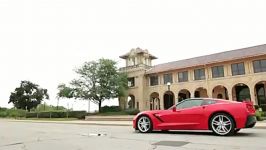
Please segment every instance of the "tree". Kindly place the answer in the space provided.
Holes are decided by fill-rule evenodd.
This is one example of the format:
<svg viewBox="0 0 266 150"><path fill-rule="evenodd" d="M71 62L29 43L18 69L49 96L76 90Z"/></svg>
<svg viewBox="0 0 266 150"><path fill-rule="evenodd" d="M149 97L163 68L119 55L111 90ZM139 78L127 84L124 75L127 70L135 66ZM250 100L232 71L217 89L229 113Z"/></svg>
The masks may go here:
<svg viewBox="0 0 266 150"><path fill-rule="evenodd" d="M58 88L59 92L57 93L57 97L60 98L73 98L73 89L68 87L64 84L59 84L57 88Z"/></svg>
<svg viewBox="0 0 266 150"><path fill-rule="evenodd" d="M72 97L85 100L89 100L97 104L98 104L99 112L101 112L101 106L103 101L125 95L125 92L127 88L127 77L126 75L119 72L116 66L116 62L112 60L108 59L100 59L97 61L85 62L82 67L76 70L76 72L79 76L79 78L75 79L70 82L71 87L64 87L61 93L67 93L66 95ZM59 97L67 97L63 94Z"/></svg>
<svg viewBox="0 0 266 150"><path fill-rule="evenodd" d="M33 83L29 81L21 81L20 86L21 87L17 87L13 93L12 91L8 103L13 103L16 108L25 110L30 111L30 109L35 108L40 104L43 99L49 99L49 96L47 92L47 89L40 88L39 85Z"/></svg>
<svg viewBox="0 0 266 150"><path fill-rule="evenodd" d="M57 108L58 110L59 103L59 99L62 98L70 98L68 99L75 97L73 96L74 92L73 94L74 90L73 89L68 87L64 84L59 84L57 88L59 90L57 94Z"/></svg>

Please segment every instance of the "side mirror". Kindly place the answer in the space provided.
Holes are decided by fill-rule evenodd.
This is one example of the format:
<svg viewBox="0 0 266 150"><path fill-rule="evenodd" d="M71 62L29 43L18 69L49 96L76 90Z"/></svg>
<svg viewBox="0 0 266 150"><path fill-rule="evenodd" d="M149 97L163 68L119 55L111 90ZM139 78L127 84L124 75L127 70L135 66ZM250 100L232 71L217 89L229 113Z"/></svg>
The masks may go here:
<svg viewBox="0 0 266 150"><path fill-rule="evenodd" d="M172 108L173 112L176 112L176 106L175 106Z"/></svg>

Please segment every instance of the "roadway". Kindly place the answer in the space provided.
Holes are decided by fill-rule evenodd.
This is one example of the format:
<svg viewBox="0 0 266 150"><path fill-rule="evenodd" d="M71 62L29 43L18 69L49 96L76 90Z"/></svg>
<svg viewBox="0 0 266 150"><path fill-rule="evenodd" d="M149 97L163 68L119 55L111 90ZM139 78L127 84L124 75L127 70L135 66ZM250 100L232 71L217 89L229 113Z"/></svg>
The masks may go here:
<svg viewBox="0 0 266 150"><path fill-rule="evenodd" d="M266 145L265 141L266 137L266 129L243 129L236 136L225 137L215 136L208 132L203 132L173 131L168 133L156 132L147 134L143 134L136 132L129 126L120 126L76 124L39 123L29 122L16 122L8 120L0 120L0 150L90 150L88 149L97 150L154 150L152 149L161 150L170 150L174 149L187 150L218 150L239 149L248 150L252 149L261 150L266 150Z"/></svg>

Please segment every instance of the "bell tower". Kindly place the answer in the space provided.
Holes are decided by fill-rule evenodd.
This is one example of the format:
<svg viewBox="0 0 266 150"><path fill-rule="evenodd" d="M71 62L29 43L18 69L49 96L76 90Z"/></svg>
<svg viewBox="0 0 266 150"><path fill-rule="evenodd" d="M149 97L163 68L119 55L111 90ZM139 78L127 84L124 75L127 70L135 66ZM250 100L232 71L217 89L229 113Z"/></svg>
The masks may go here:
<svg viewBox="0 0 266 150"><path fill-rule="evenodd" d="M143 50L139 48L135 48L137 49L131 49L130 52L127 53L119 57L125 60L126 62L126 67L132 68L133 67L148 67L148 68L152 66L152 61L153 59L157 59L158 58L154 56L149 53L148 50Z"/></svg>
<svg viewBox="0 0 266 150"><path fill-rule="evenodd" d="M145 89L148 82L145 76L146 69L147 70L151 68L152 68L152 60L156 59L158 58L154 56L149 53L148 50L144 50L139 48L133 49L132 49L127 53L119 57L125 60L125 67L120 68L120 71L126 73L128 77L128 86L129 88L127 92L127 96L122 98L121 96L119 99L119 104L122 109L134 109L145 110L146 106L146 100L144 100L145 94L144 89Z"/></svg>

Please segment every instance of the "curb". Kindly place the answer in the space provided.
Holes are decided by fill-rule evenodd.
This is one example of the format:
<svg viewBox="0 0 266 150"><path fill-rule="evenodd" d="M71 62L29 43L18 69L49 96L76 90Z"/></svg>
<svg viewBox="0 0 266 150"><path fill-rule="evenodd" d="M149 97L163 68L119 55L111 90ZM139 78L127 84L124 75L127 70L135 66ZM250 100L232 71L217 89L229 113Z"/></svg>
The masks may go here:
<svg viewBox="0 0 266 150"><path fill-rule="evenodd" d="M67 124L82 125L93 125L108 126L132 126L132 124L124 124L108 123L102 123L86 122L82 123L74 122L63 122L47 121L34 121L28 120L30 121L26 120L7 120L10 122L16 122L31 123L47 123L62 124Z"/></svg>
<svg viewBox="0 0 266 150"><path fill-rule="evenodd" d="M125 124L108 124L94 123L88 123L78 124L78 123L75 125L92 125L105 126L131 126L133 125ZM75 124L75 123L74 122L74 124ZM266 128L265 127L265 129L266 129Z"/></svg>
<svg viewBox="0 0 266 150"><path fill-rule="evenodd" d="M135 116L131 116L127 115L128 116L85 116L85 121L132 121L134 117Z"/></svg>
<svg viewBox="0 0 266 150"><path fill-rule="evenodd" d="M258 126L256 127L256 126L252 128L254 129L266 129L266 126Z"/></svg>

